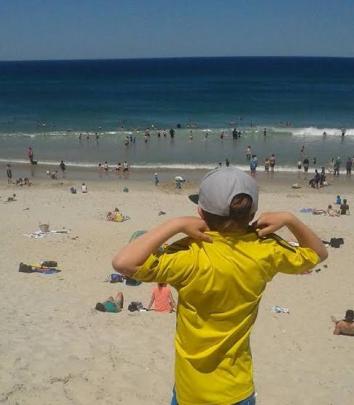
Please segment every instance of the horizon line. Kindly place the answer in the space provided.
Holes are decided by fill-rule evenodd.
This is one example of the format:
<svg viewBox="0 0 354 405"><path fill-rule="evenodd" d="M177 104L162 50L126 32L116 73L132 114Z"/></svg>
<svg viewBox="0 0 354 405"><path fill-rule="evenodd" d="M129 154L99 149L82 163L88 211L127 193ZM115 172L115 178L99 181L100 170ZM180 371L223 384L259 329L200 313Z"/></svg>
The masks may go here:
<svg viewBox="0 0 354 405"><path fill-rule="evenodd" d="M150 57L114 57L90 58L86 58L42 59L8 59L0 60L0 63L35 62L63 62L86 61L112 61L145 60L155 60L178 59L217 59L248 58L252 59L261 58L267 58L288 59L292 58L323 59L354 59L354 56L323 56L293 55L283 56L285 55L238 55L230 56L224 55L226 56L172 56Z"/></svg>

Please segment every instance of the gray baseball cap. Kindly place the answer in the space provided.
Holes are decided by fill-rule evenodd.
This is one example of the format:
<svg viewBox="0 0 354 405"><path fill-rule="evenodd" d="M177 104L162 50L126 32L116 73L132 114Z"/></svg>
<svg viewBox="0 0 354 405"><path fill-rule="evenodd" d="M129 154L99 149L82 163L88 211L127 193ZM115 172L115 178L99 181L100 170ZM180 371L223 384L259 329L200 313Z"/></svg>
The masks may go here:
<svg viewBox="0 0 354 405"><path fill-rule="evenodd" d="M232 200L236 195L241 194L249 195L252 199L252 206L251 213L254 214L258 208L258 189L256 181L249 175L237 168L233 167L224 167L215 169L207 173L203 178L200 185L199 194L190 195L189 198L201 208L209 213L221 216L229 216L230 212L230 205Z"/></svg>

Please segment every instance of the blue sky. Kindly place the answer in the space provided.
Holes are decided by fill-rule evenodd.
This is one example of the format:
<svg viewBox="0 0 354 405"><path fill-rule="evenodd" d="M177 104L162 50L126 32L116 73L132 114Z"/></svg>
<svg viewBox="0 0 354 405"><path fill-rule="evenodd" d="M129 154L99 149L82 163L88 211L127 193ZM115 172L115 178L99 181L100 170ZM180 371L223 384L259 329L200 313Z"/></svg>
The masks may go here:
<svg viewBox="0 0 354 405"><path fill-rule="evenodd" d="M348 0L173 0L0 0L0 60L69 59L201 56L255 56L270 55L289 56L293 55L316 56L354 56L354 1Z"/></svg>

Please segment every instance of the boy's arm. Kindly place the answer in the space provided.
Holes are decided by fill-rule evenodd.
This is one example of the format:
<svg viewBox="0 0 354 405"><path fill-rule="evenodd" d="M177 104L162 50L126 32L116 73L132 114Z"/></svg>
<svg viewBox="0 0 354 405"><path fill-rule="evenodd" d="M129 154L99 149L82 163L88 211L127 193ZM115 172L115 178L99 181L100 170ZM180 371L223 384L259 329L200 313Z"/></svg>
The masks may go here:
<svg viewBox="0 0 354 405"><path fill-rule="evenodd" d="M147 259L151 254L157 251L162 244L175 235L182 232L194 239L211 242L211 238L207 235L203 233L209 229L206 224L201 218L193 217L181 217L172 219L158 226L131 242L120 250L113 258L112 263L114 269L128 277L132 277L137 270Z"/></svg>
<svg viewBox="0 0 354 405"><path fill-rule="evenodd" d="M329 256L327 250L321 240L311 229L292 214L287 212L271 212L269 213L262 213L254 225L258 228L258 236L264 236L275 232L286 225L296 238L300 246L310 248L316 252L322 262L324 260Z"/></svg>

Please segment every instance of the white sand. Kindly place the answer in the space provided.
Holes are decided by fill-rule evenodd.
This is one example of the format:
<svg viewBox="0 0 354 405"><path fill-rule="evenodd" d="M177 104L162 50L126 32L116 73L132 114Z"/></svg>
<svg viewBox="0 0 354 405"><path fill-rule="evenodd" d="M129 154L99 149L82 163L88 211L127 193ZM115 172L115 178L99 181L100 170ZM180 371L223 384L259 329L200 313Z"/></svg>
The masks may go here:
<svg viewBox="0 0 354 405"><path fill-rule="evenodd" d="M131 183L129 193L122 193L122 187L109 183L88 183L89 193L73 195L68 192L68 186L44 180L26 189L0 184L0 264L0 403L25 405L72 404L107 404L152 405L169 404L173 382L173 338L175 323L175 314L129 313L126 309L120 314L98 313L93 309L96 303L119 291L124 293L126 304L135 299L148 303L152 286L147 284L136 287L105 283L104 278L112 272L111 259L116 250L126 242L135 230L146 229L172 216L193 215L195 209L186 197L187 191L178 193L163 186L159 189L150 184ZM342 317L346 309L353 308L353 236L354 215L338 218L299 214L304 221L309 224L325 239L335 236L344 237L345 243L340 249L331 249L326 269L322 264L320 272L304 276L277 276L266 290L252 339L258 405L310 405L353 404L354 358L354 338L332 335L331 315ZM291 210L297 214L300 207L325 207L335 199L335 189L326 191L292 190L282 186L277 193L262 193L259 210ZM19 262L36 263L42 259L57 260L63 272L50 276L18 273ZM23 234L38 230L38 223L49 221L51 229L71 228L69 235L53 235L37 240L26 238ZM104 220L106 212L117 206L132 219L123 223L109 223ZM290 308L290 314L272 314L271 305L281 305ZM17 192L17 202L2 203L13 192ZM157 216L160 210L168 212L165 216ZM354 195L347 195L349 202L354 202Z"/></svg>

